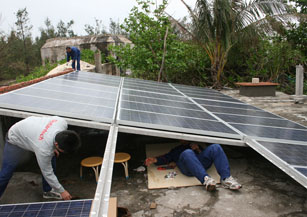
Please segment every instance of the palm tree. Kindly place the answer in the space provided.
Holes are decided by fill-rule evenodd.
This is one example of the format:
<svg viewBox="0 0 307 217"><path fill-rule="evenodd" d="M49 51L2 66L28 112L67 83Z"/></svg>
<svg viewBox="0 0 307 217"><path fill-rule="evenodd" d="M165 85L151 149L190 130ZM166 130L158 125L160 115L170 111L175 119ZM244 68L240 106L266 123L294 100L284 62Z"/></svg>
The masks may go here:
<svg viewBox="0 0 307 217"><path fill-rule="evenodd" d="M190 33L194 39L198 42L205 51L209 57L211 62L211 74L215 87L220 87L220 79L225 65L227 61L227 55L234 44L237 43L238 38L238 34L242 34L248 26L261 23L266 20L267 16L282 17L280 16L289 13L288 6L284 4L282 0L252 0L248 3L243 0L197 0L195 10L193 10L186 4L184 0L181 0L188 9L191 15L193 21L194 31Z"/></svg>

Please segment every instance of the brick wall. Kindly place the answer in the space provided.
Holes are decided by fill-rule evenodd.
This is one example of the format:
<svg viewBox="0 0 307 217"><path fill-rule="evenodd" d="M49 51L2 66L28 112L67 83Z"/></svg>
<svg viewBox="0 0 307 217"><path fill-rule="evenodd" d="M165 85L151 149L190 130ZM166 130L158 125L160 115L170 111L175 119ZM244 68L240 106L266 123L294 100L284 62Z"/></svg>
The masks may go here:
<svg viewBox="0 0 307 217"><path fill-rule="evenodd" d="M47 79L62 75L66 74L73 71L72 67L71 69L67 69L63 71L52 75L46 76L45 76L28 81L15 84L7 86L1 87L0 90L0 94L1 94L14 90L24 87L29 86L29 85L37 83Z"/></svg>

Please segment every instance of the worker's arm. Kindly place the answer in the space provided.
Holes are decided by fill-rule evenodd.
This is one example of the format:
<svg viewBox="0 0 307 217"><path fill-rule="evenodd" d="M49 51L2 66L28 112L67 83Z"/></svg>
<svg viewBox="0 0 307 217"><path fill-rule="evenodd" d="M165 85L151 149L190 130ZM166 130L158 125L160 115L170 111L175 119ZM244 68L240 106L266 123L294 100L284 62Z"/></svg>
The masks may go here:
<svg viewBox="0 0 307 217"><path fill-rule="evenodd" d="M171 151L166 154L156 157L156 161L155 164L157 165L161 165L170 164L172 162L176 162L178 159L180 155L185 149L189 148L189 145L183 144L185 145L181 145L177 146L171 150Z"/></svg>
<svg viewBox="0 0 307 217"><path fill-rule="evenodd" d="M56 192L60 193L63 199L65 200L69 200L71 199L71 195L67 192L59 182L53 171L51 160L53 156L48 156L44 155L39 152L35 152L39 167L40 167L42 174L47 182Z"/></svg>
<svg viewBox="0 0 307 217"><path fill-rule="evenodd" d="M70 60L70 56L71 57L70 53L67 52L67 62L71 61Z"/></svg>

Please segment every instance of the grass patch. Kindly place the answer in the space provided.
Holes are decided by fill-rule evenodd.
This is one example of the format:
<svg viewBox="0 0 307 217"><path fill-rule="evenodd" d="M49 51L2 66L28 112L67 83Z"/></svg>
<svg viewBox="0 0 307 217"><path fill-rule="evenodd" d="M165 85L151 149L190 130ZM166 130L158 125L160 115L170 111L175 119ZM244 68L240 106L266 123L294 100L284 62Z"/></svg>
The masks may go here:
<svg viewBox="0 0 307 217"><path fill-rule="evenodd" d="M44 66L35 67L33 71L29 74L25 76L23 75L18 76L16 79L16 83L24 82L27 81L35 79L46 75L46 74L57 66L57 63L53 64L50 64L48 63Z"/></svg>

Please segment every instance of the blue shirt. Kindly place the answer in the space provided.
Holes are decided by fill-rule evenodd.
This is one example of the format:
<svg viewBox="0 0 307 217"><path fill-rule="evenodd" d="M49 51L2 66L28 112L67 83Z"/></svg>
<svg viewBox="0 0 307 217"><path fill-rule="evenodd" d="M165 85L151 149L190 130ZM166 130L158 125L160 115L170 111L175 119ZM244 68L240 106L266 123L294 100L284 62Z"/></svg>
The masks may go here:
<svg viewBox="0 0 307 217"><path fill-rule="evenodd" d="M177 146L171 150L171 151L166 154L156 157L157 161L155 164L158 165L163 165L168 164L172 162L176 162L177 163L182 152L186 150L187 149L191 149L191 148L190 144L184 144ZM202 150L204 149L200 146L198 147ZM195 153L197 154L196 151Z"/></svg>
<svg viewBox="0 0 307 217"><path fill-rule="evenodd" d="M79 49L75 47L71 47L71 51L70 52L66 52L67 54L67 63L70 59L71 58L73 60L77 60L77 57L80 56L80 51Z"/></svg>

